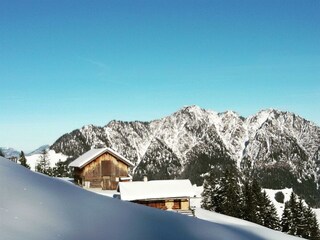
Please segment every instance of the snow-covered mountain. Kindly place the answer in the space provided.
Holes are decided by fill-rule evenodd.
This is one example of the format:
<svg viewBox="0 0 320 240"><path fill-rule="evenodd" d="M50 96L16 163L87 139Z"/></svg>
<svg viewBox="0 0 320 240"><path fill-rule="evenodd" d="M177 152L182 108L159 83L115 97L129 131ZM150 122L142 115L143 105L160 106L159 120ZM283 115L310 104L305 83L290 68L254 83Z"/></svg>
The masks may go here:
<svg viewBox="0 0 320 240"><path fill-rule="evenodd" d="M20 155L20 151L17 150L12 148L6 147L0 147L1 152L6 156L4 157L18 157Z"/></svg>
<svg viewBox="0 0 320 240"><path fill-rule="evenodd" d="M134 176L139 179L145 174L151 179L183 177L189 177L194 183L201 184L202 180L201 175L205 174L213 166L221 171L227 163L235 162L241 171L256 175L260 180L263 186L269 188L278 188L293 187L297 189L307 189L306 194L315 196L319 203L320 195L317 191L317 187L319 176L320 148L320 128L314 124L293 113L280 111L272 109L263 110L252 116L245 118L232 111L220 113L203 109L197 106L188 106L164 118L148 122L133 121L135 122L112 121L103 127L88 125L60 137L50 148L57 152L61 152L66 155L76 157L88 150L93 146L98 147L108 146L119 152L135 163Z"/></svg>
<svg viewBox="0 0 320 240"><path fill-rule="evenodd" d="M0 157L0 239L13 240L27 239L38 240L51 240L62 239L75 240L94 239L98 240L107 239L128 240L149 239L158 240L166 239L203 240L207 239L216 240L247 240L278 239L289 240L298 238L242 220L200 209L196 210L197 219L180 214L156 209L103 196L89 192L65 181L49 177L29 170L4 158Z"/></svg>
<svg viewBox="0 0 320 240"><path fill-rule="evenodd" d="M35 150L34 150L29 153L25 155L27 156L31 156L35 154L39 154L43 153L44 150L48 151L50 147L50 145L44 145L42 146L41 146Z"/></svg>

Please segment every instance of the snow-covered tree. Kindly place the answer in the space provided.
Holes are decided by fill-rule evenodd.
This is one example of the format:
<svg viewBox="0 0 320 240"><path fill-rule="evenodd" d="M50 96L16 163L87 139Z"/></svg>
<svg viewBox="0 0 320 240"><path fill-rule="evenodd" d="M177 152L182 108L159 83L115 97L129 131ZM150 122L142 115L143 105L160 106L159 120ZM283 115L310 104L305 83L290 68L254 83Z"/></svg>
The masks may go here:
<svg viewBox="0 0 320 240"><path fill-rule="evenodd" d="M289 201L285 203L285 206L284 211L282 217L281 226L281 230L291 235L296 235L297 231L297 221L298 213L297 215L298 210L297 208L298 206L296 196L292 191Z"/></svg>
<svg viewBox="0 0 320 240"><path fill-rule="evenodd" d="M50 176L52 175L52 170L50 166L50 160L46 149L44 149L41 153L37 162L37 164L35 168L36 171Z"/></svg>
<svg viewBox="0 0 320 240"><path fill-rule="evenodd" d="M315 215L312 211L310 207L306 207L300 197L297 201L297 196L293 193L292 193L289 201L285 203L285 207L284 212L282 218L281 227L283 232L287 232L288 234L297 236L302 237L308 239L320 239L320 235L318 223Z"/></svg>
<svg viewBox="0 0 320 240"><path fill-rule="evenodd" d="M241 190L240 190L238 174L235 166L231 166L224 171L223 177L218 179L213 177L213 174L210 173L206 178L204 185L204 190L202 195L203 197L202 207L208 210L214 211L231 216L240 217L241 215Z"/></svg>
<svg viewBox="0 0 320 240"><path fill-rule="evenodd" d="M254 198L254 194L253 193L251 184L247 181L243 183L242 190L243 196L242 211L242 215L241 217L245 220L253 222L257 222L256 205Z"/></svg>
<svg viewBox="0 0 320 240"><path fill-rule="evenodd" d="M261 212L260 214L261 218L261 225L272 229L279 230L280 224L279 219L277 213L277 211L275 207L268 197L265 191L263 191L262 196L262 201L260 206Z"/></svg>
<svg viewBox="0 0 320 240"><path fill-rule="evenodd" d="M57 177L68 177L69 175L68 167L66 163L61 161L61 159L59 159L59 160L55 165L55 167L53 167L52 172L52 176Z"/></svg>
<svg viewBox="0 0 320 240"><path fill-rule="evenodd" d="M246 181L243 185L242 189L243 193L243 201L242 218L249 221L274 229L279 229L279 221L276 210L274 206L266 194L266 192L262 190L257 180L253 179L252 181Z"/></svg>
<svg viewBox="0 0 320 240"><path fill-rule="evenodd" d="M237 217L241 217L241 212L242 196L240 187L239 183L239 179L237 170L235 166L231 166L225 170L224 175L221 182L221 190L220 190L222 197L221 209L224 214L231 216Z"/></svg>

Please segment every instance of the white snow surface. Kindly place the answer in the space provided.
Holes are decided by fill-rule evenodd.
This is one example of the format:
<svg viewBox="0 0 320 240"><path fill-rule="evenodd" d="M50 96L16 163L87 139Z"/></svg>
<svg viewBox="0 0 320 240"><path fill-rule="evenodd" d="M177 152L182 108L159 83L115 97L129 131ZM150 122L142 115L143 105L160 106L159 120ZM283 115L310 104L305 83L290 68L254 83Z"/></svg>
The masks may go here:
<svg viewBox="0 0 320 240"><path fill-rule="evenodd" d="M119 185L121 200L127 201L147 199L171 198L178 197L176 198L183 197L194 197L195 194L193 186L191 184L190 180L155 180L151 181L142 182L144 181L126 182L120 182Z"/></svg>
<svg viewBox="0 0 320 240"><path fill-rule="evenodd" d="M89 239L102 240L109 239L120 240L149 239L156 240L173 239L194 240L199 239L230 240L297 239L282 233L261 227L251 223L202 210L198 211L198 216L212 222L186 216L176 213L168 212L114 199L89 192L64 181L33 172L0 156L0 239L13 240L27 239L38 240L54 240L58 239L73 240L85 240Z"/></svg>
<svg viewBox="0 0 320 240"><path fill-rule="evenodd" d="M61 153L57 153L53 150L49 150L48 153L48 158L50 162L50 167L54 167L55 165L59 160L64 161L69 157ZM40 158L40 155L42 154L32 154L34 155L26 156L27 162L27 164L29 164L31 168L31 170L35 171L35 167Z"/></svg>

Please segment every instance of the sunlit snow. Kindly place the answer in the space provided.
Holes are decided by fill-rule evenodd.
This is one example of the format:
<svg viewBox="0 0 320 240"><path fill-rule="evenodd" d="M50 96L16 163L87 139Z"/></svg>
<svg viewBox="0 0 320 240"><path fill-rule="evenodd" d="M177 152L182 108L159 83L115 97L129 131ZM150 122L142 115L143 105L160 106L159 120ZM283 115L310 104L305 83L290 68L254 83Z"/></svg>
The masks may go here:
<svg viewBox="0 0 320 240"><path fill-rule="evenodd" d="M238 240L250 239L254 240L271 239L295 239L293 237L240 220L201 210L197 215L212 222L205 221L195 218L151 208L103 196L89 192L64 181L52 178L33 172L6 159L0 157L0 238L8 240L30 239L35 240L67 239L65 240L110 239L118 240L125 239L150 239L154 240L167 239L180 239L187 240L191 239Z"/></svg>

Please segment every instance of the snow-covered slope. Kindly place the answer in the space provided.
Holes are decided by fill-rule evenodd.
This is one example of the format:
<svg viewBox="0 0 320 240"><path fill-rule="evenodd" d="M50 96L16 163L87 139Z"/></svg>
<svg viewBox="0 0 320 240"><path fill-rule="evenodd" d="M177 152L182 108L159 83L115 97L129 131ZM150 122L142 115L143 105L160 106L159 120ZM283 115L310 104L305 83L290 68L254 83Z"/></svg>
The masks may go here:
<svg viewBox="0 0 320 240"><path fill-rule="evenodd" d="M294 237L283 233L279 231L275 231L254 223L249 222L244 220L228 216L214 212L209 211L199 208L200 209L196 209L196 217L208 221L219 224L231 226L236 226L236 227L257 235L263 239L269 240L274 239L280 240L299 239L301 240L303 238ZM249 236L247 239L251 239Z"/></svg>
<svg viewBox="0 0 320 240"><path fill-rule="evenodd" d="M50 162L50 166L51 168L55 166L55 165L59 160L64 161L68 158L68 157L61 153L57 153L53 150L49 150L47 154L48 159ZM35 167L40 158L41 154L42 153L36 153L28 156L26 156L27 162L33 171L35 170Z"/></svg>
<svg viewBox="0 0 320 240"><path fill-rule="evenodd" d="M113 239L118 240L151 239L155 240L176 239L192 240L197 239L237 240L288 239L295 239L295 238L266 228L254 226L246 222L216 214L205 217L214 223L185 216L178 214L150 208L91 193L66 182L35 173L5 159L0 156L0 238L8 240L30 239L35 240L54 240L58 239L73 240L82 240L93 239L98 240Z"/></svg>

